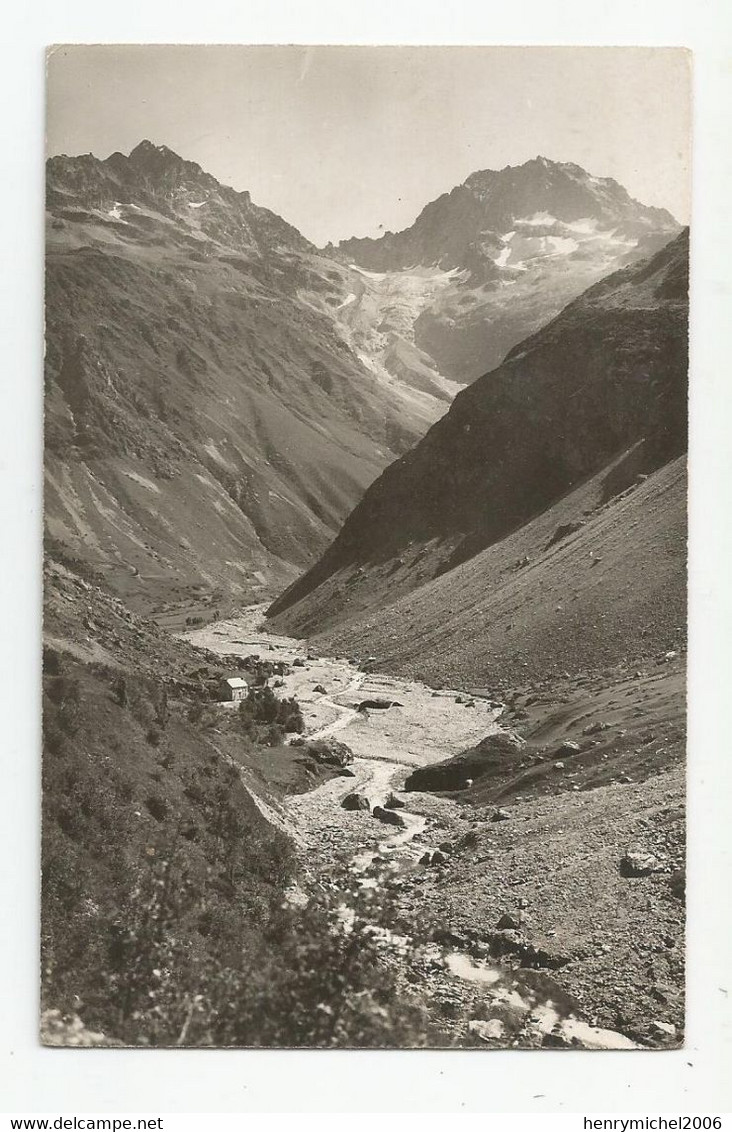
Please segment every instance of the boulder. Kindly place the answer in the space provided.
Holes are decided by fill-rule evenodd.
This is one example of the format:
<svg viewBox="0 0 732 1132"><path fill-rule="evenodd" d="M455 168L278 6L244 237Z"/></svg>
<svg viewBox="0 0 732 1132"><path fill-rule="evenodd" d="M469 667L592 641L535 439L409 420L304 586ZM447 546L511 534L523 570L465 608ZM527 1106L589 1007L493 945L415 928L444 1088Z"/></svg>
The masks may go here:
<svg viewBox="0 0 732 1132"><path fill-rule="evenodd" d="M541 1039L541 1044L542 1048L557 1049L568 1049L575 1048L573 1044L573 1040L566 1037L560 1032L553 1031L548 1033L544 1033Z"/></svg>
<svg viewBox="0 0 732 1132"><path fill-rule="evenodd" d="M501 916L496 925L498 930L514 930L519 929L520 925L519 921L515 917L507 913Z"/></svg>
<svg viewBox="0 0 732 1132"><path fill-rule="evenodd" d="M326 694L326 688L322 684L318 683L314 687L313 691L320 694Z"/></svg>
<svg viewBox="0 0 732 1132"><path fill-rule="evenodd" d="M477 749L482 753L519 754L526 745L526 741L515 732L508 730L502 730L489 735L479 742Z"/></svg>
<svg viewBox="0 0 732 1132"><path fill-rule="evenodd" d="M388 797L384 803L384 808L393 810L403 808L405 805L404 801L402 800L392 792Z"/></svg>
<svg viewBox="0 0 732 1132"><path fill-rule="evenodd" d="M555 530L546 547L548 549L560 541L579 531L584 525L584 520L579 520L559 525Z"/></svg>
<svg viewBox="0 0 732 1132"><path fill-rule="evenodd" d="M565 741L560 744L555 753L557 756L574 754L579 752L580 748L579 744L573 741Z"/></svg>
<svg viewBox="0 0 732 1132"><path fill-rule="evenodd" d="M492 815L491 820L495 822L510 820L510 813L506 810L502 808L498 808Z"/></svg>
<svg viewBox="0 0 732 1132"><path fill-rule="evenodd" d="M378 709L385 710L394 707L403 707L404 705L398 701L379 697L372 699L368 699L360 702L357 706L357 710L361 712L372 709Z"/></svg>
<svg viewBox="0 0 732 1132"><path fill-rule="evenodd" d="M669 888L671 895L680 900L684 900L686 888L686 876L685 869L677 869L672 874L669 880Z"/></svg>
<svg viewBox="0 0 732 1132"><path fill-rule="evenodd" d="M306 663L303 659L298 657L293 660L292 665L294 667L306 667Z"/></svg>
<svg viewBox="0 0 732 1132"><path fill-rule="evenodd" d="M652 1021L649 1027L650 1031L654 1036L664 1038L676 1038L676 1026L671 1023L659 1021Z"/></svg>
<svg viewBox="0 0 732 1132"><path fill-rule="evenodd" d="M375 806L372 812L374 817L387 824L402 827L406 827L406 822L403 816L399 813L385 808L381 806Z"/></svg>
<svg viewBox="0 0 732 1132"><path fill-rule="evenodd" d="M601 721L596 721L584 727L582 734L585 735L593 735L608 730L610 726L607 722Z"/></svg>
<svg viewBox="0 0 732 1132"><path fill-rule="evenodd" d="M462 790L485 776L502 776L515 773L520 755L526 744L522 737L509 730L503 730L488 735L473 748L440 762L421 767L411 773L405 781L404 788L408 791L453 791Z"/></svg>
<svg viewBox="0 0 732 1132"><path fill-rule="evenodd" d="M664 868L663 862L652 853L641 850L630 850L622 858L620 868L622 875L631 877L644 876L660 871Z"/></svg>
<svg viewBox="0 0 732 1132"><path fill-rule="evenodd" d="M486 1020L480 1020L476 1019L472 1020L468 1023L468 1031L476 1036L481 1040L487 1042L501 1039L504 1034L504 1023L497 1018Z"/></svg>
<svg viewBox="0 0 732 1132"><path fill-rule="evenodd" d="M347 745L332 738L328 737L306 743L308 753L322 764L343 768L353 762L354 756L352 751Z"/></svg>
<svg viewBox="0 0 732 1132"><path fill-rule="evenodd" d="M371 807L367 797L357 793L352 793L345 796L341 803L343 809L349 811L370 811Z"/></svg>

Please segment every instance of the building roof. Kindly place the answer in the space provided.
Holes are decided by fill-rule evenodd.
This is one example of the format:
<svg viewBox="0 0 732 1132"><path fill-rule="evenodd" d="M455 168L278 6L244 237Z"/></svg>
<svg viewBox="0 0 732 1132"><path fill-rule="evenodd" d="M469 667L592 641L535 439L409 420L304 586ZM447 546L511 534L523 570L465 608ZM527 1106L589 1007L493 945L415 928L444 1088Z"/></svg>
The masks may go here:
<svg viewBox="0 0 732 1132"><path fill-rule="evenodd" d="M245 679L238 677L232 677L230 678L225 678L225 682L230 688L234 689L248 687L248 683Z"/></svg>

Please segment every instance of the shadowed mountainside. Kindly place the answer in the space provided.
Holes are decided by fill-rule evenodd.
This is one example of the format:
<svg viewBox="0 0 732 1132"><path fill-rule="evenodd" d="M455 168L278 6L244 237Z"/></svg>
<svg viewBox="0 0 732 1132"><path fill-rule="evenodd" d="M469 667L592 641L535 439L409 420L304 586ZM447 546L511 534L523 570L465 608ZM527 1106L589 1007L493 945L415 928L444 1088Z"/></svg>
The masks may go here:
<svg viewBox="0 0 732 1132"><path fill-rule="evenodd" d="M587 543L582 552L595 584L606 573L594 564L597 547L589 533L603 515L613 523L607 538L623 560L621 593L600 590L592 627L596 630L602 612L609 625L617 621L614 648L626 648L624 629L633 630L632 576L625 576L639 550L638 562L653 563L659 587L670 583L652 547L669 547L668 563L678 596L666 606L674 626L683 618L684 552L684 471L664 473L665 493L651 545L639 554L651 530L651 484L640 486L633 503L632 529L625 524L621 493L686 451L686 416L688 235L684 233L651 259L618 272L589 290L550 325L512 352L503 365L458 395L450 411L411 452L387 469L366 495L320 562L276 601L270 611L277 625L299 633L324 634L333 647L367 649L412 663L420 675L431 679L444 669L475 679L490 649L484 636L505 590L494 590L501 576L522 566L510 583L526 590L525 638L504 637L496 647L496 660L518 655L541 623L569 633L572 622L563 599L557 596L561 616L550 617L545 575L530 564L538 554L559 562L573 541ZM453 660L446 662L445 620L449 613ZM565 575L577 566L566 562L556 575L566 595ZM574 629L581 642L589 624L581 617ZM591 638L599 659L602 633ZM637 501L649 503L648 524ZM507 616L505 632L513 632L512 618ZM454 617L459 608L468 621Z"/></svg>
<svg viewBox="0 0 732 1132"><path fill-rule="evenodd" d="M526 679L555 681L563 675L656 659L684 642L686 617L686 461L681 457L605 501L607 479L633 474L643 447L636 449L515 532L449 572L390 603L374 604L352 619L317 633L317 646L324 651L377 657L379 669L419 679L432 685L487 690L491 696Z"/></svg>

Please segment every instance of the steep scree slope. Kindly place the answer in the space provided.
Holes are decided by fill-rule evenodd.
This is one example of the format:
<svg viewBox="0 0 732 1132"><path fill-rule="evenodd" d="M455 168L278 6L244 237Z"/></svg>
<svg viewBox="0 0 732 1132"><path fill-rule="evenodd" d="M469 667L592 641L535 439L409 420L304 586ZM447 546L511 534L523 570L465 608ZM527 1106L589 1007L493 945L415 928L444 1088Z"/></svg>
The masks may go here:
<svg viewBox="0 0 732 1132"><path fill-rule="evenodd" d="M275 591L322 551L362 492L384 466L417 439L447 405L444 399L388 385L357 359L336 317L352 289L353 272L323 257L292 226L167 149L144 141L128 155L53 157L47 165L47 199L46 510L50 536L68 552L91 565L135 607L145 611L187 601L203 589L242 598Z"/></svg>

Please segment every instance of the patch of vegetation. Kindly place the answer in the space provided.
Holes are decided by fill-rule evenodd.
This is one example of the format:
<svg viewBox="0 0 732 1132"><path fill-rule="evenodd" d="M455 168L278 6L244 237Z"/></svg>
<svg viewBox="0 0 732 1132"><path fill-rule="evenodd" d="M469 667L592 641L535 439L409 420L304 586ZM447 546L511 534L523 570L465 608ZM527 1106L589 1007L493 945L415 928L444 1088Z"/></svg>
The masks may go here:
<svg viewBox="0 0 732 1132"><path fill-rule="evenodd" d="M42 963L44 1007L79 1016L86 1025L128 1045L358 1046L375 1047L421 1045L425 1031L421 1009L402 995L372 927L384 916L369 894L353 895L354 921L344 930L339 891L309 902L305 909L291 907L283 898L294 877L295 863L290 839L266 822L242 785L239 769L225 758L185 702L170 702L152 678L116 673L57 653L44 683ZM254 745L248 728L302 728L302 718L292 701L277 701L269 689L257 689L241 715L249 747ZM153 719L159 732L156 746L148 738Z"/></svg>
<svg viewBox="0 0 732 1132"><path fill-rule="evenodd" d="M138 881L118 923L112 925L106 941L106 962L103 979L107 995L104 1016L88 1012L89 1019L104 1024L124 1043L155 1045L336 1048L351 1047L381 1048L425 1045L427 1029L423 1008L399 995L396 978L384 962L383 948L373 927L380 911L362 897L347 931L342 928L340 897L321 894L301 910L272 903L265 912L259 933L252 933L241 914L204 889L200 879L186 868L180 847L171 848ZM255 869L271 868L271 859L256 860Z"/></svg>
<svg viewBox="0 0 732 1132"><path fill-rule="evenodd" d="M74 556L60 540L46 533L44 537L44 555L57 562L88 583L94 585L103 583L103 576L82 560Z"/></svg>
<svg viewBox="0 0 732 1132"><path fill-rule="evenodd" d="M257 742L269 747L280 745L287 733L302 733L304 729L304 721L299 704L295 698L279 699L270 687L265 686L260 688L250 687L247 698L240 703L239 717L243 733Z"/></svg>

